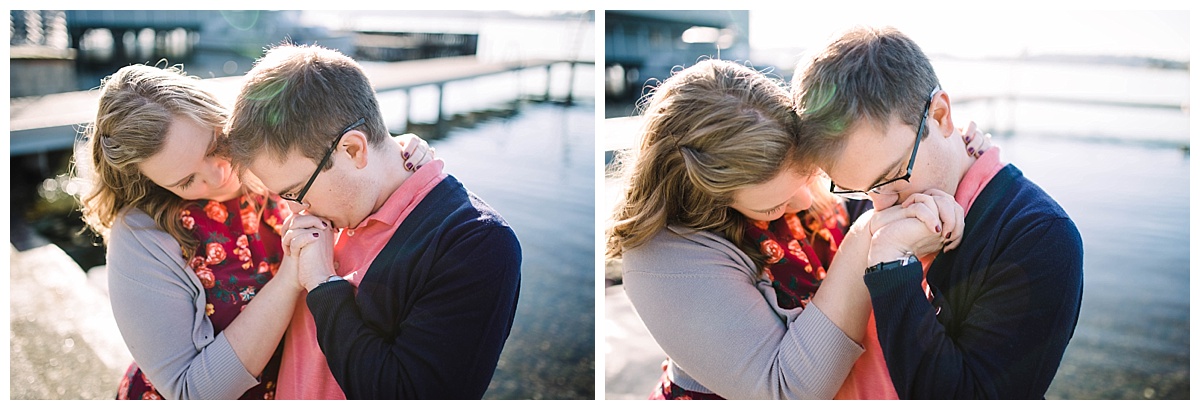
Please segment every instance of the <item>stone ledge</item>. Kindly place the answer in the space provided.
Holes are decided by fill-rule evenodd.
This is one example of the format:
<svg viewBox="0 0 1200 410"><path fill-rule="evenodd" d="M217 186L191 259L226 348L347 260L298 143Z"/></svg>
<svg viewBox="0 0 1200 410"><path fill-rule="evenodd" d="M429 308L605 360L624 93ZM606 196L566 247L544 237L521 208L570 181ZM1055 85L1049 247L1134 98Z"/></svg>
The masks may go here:
<svg viewBox="0 0 1200 410"><path fill-rule="evenodd" d="M107 294L89 283L87 275L65 252L53 245L40 246L26 251L18 251L10 245L10 399L110 399L114 397L122 375L132 360L116 326Z"/></svg>

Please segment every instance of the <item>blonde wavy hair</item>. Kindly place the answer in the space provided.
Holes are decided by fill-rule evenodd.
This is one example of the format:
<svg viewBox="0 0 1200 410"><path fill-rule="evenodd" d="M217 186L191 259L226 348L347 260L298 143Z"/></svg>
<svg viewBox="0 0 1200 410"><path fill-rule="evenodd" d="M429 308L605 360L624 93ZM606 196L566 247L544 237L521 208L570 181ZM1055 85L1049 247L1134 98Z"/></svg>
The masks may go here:
<svg viewBox="0 0 1200 410"><path fill-rule="evenodd" d="M83 219L92 230L106 239L116 218L129 207L144 211L156 221L157 225L179 242L185 258L192 258L199 242L192 232L184 228L180 216L183 209L191 203L153 182L140 171L138 164L160 151L167 131L174 116L183 116L212 128L223 128L228 117L228 111L212 94L202 89L198 78L187 75L179 65L165 68L143 65L130 65L101 80L99 106L94 122L84 129L86 141L76 153L73 173L91 185L80 198Z"/></svg>
<svg viewBox="0 0 1200 410"><path fill-rule="evenodd" d="M624 251L642 245L658 231L670 224L714 232L735 244L752 258L760 271L766 259L756 244L749 244L743 237L746 218L730 207L736 190L768 181L786 169L808 174L819 172L811 160L798 157L798 117L792 110L791 98L781 81L746 66L724 60L705 60L675 73L653 91L642 107L643 124L640 145L619 155L616 162L624 187L606 231L606 255L613 258L620 257ZM825 208L832 198L822 189L814 189L814 196Z"/></svg>

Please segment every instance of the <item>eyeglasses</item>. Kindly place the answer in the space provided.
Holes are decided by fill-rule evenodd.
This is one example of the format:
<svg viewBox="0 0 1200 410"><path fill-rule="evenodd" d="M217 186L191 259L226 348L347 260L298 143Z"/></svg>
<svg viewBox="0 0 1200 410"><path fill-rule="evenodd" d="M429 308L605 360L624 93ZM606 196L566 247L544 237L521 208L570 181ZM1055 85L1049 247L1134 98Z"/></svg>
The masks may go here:
<svg viewBox="0 0 1200 410"><path fill-rule="evenodd" d="M352 124L348 126L339 134L321 160L318 164L317 168L304 186L294 198L287 194L280 194L283 199L302 204L303 199L318 175L322 170L329 159L332 153L344 135L355 128L365 124L365 118L360 118Z"/></svg>
<svg viewBox="0 0 1200 410"><path fill-rule="evenodd" d="M830 192L845 197L852 199L869 199L866 194L868 192L876 194L882 194L880 188L886 185L902 180L907 182L910 180L917 153L922 136L925 129L924 125L934 95L940 90L940 86L935 86L925 104L920 123L917 129L916 137L906 172L903 176L886 180L875 185L864 191L847 189L838 186L832 180L830 183Z"/></svg>

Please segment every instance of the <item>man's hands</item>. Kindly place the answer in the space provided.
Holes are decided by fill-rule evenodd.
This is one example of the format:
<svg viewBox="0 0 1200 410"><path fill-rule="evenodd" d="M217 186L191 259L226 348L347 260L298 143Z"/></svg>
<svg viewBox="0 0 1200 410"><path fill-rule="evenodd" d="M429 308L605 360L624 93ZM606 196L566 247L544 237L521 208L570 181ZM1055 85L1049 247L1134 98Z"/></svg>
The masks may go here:
<svg viewBox="0 0 1200 410"><path fill-rule="evenodd" d="M336 233L329 222L316 216L303 213L304 208L288 203L292 210L292 216L285 221L283 227L285 233L281 239L284 255L278 276L283 276L298 289L310 291L336 273L333 261L333 252ZM403 166L406 172L413 172L434 159L435 151L427 142L414 134L405 134L392 138L400 147L404 161Z"/></svg>
<svg viewBox="0 0 1200 410"><path fill-rule="evenodd" d="M961 242L965 216L962 207L948 194L940 190L932 189L925 192L911 195L901 204L874 213L871 217L867 228L871 234L871 244L868 253L868 266L904 258L906 254L911 253L919 257L945 250L955 249ZM994 146L990 134L981 133L972 120L961 132L968 156L977 158Z"/></svg>
<svg viewBox="0 0 1200 410"><path fill-rule="evenodd" d="M331 275L336 274L334 269L333 258L334 233L330 223L315 216L296 212L284 224L285 233L282 239L284 257L281 263L281 272L287 264L294 266L297 286L310 291L323 282Z"/></svg>
<svg viewBox="0 0 1200 410"><path fill-rule="evenodd" d="M903 204L875 212L871 217L868 227L871 233L871 243L867 258L867 266L872 266L879 263L902 259L910 253L919 257L925 255L956 248L961 242L965 216L962 209L949 194L939 190L932 189L923 193L910 195Z"/></svg>

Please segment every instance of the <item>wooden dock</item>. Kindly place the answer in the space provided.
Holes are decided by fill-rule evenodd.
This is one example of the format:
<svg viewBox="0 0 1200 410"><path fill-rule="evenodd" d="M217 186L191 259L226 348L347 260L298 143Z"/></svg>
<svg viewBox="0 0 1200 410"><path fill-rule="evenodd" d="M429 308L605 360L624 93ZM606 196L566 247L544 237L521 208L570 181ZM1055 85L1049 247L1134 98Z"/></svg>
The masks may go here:
<svg viewBox="0 0 1200 410"><path fill-rule="evenodd" d="M71 148L76 139L81 138L84 127L94 119L99 94L97 90L81 91L10 99L10 156L30 154ZM475 55L388 63L363 61L362 65L377 92L405 90L425 86L437 86L441 95L442 86L447 83L491 75L528 69L545 68L548 73L553 66L560 64L595 64L590 61L571 61L540 59L505 62L480 61ZM204 79L205 86L230 108L243 82L242 76ZM442 103L439 96L439 119L443 118ZM572 98L570 92L567 97L568 101Z"/></svg>

